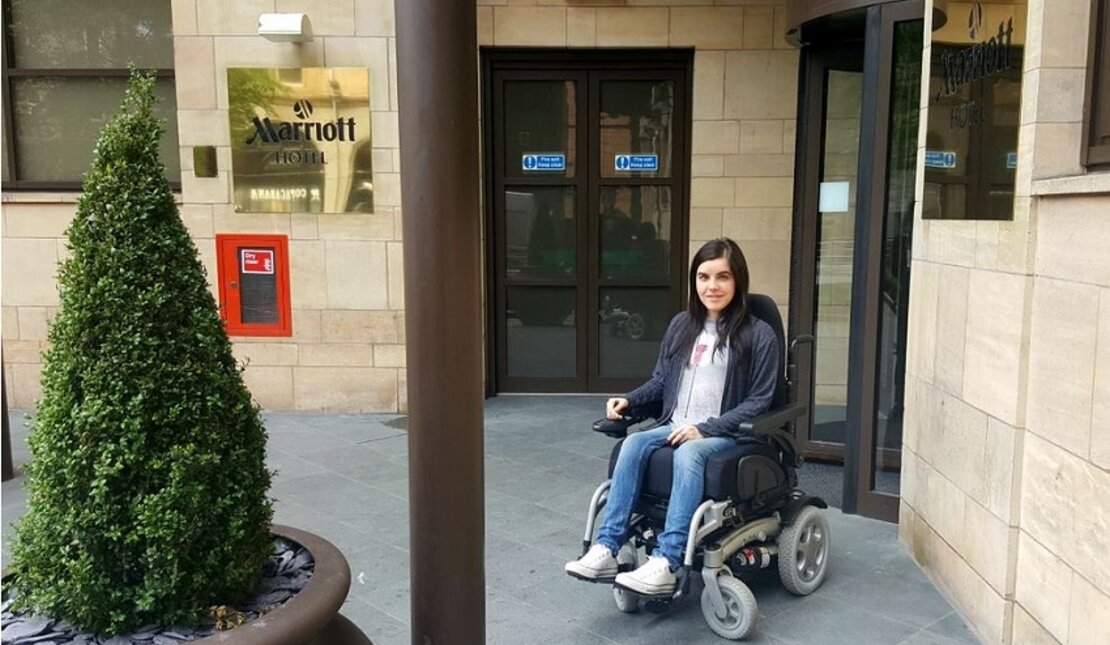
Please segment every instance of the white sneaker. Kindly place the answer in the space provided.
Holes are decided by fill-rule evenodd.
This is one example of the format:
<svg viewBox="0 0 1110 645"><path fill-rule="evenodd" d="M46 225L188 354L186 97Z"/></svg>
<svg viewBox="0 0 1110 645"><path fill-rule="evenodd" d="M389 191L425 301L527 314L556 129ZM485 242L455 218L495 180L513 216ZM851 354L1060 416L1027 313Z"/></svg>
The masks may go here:
<svg viewBox="0 0 1110 645"><path fill-rule="evenodd" d="M607 546L600 544L595 544L582 557L577 560L565 563L565 571L571 576L586 580L592 581L602 578L610 578L618 573L618 563Z"/></svg>
<svg viewBox="0 0 1110 645"><path fill-rule="evenodd" d="M651 556L646 563L633 571L616 575L615 585L642 595L663 595L672 593L676 584L676 576L671 570L667 559L660 556Z"/></svg>

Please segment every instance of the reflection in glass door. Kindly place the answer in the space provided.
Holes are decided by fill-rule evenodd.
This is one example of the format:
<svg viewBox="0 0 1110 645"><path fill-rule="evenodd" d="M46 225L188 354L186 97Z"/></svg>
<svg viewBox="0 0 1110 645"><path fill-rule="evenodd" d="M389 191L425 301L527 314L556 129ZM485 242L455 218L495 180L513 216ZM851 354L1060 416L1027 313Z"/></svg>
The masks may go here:
<svg viewBox="0 0 1110 645"><path fill-rule="evenodd" d="M900 490L901 457L911 246L919 117L923 32L922 20L895 22L888 153L886 172L887 181L881 257L878 345L876 371L878 380L870 479L870 490L897 496Z"/></svg>
<svg viewBox="0 0 1110 645"><path fill-rule="evenodd" d="M503 340L502 374L527 382L576 377L579 369L582 338L577 329L585 294L577 287L582 271L577 251L585 182L579 169L579 151L584 140L584 128L579 127L585 101L579 88L584 79L570 75L509 75L496 87L504 126L498 133L499 144L493 167L500 181L492 202L499 215L494 236L502 240L497 257L499 309L507 314L498 318L498 336Z"/></svg>
<svg viewBox="0 0 1110 645"><path fill-rule="evenodd" d="M490 318L494 325L491 346L493 386L500 392L621 392L650 377L662 332L681 304L682 274L672 269L683 264L688 145L689 53L670 53L649 69L644 62L653 55L619 55L628 62L585 59L585 51L554 54L488 54L486 112L489 180Z"/></svg>
<svg viewBox="0 0 1110 645"><path fill-rule="evenodd" d="M626 81L627 75L615 72L598 72L591 75L591 103L596 105L598 135L591 156L598 160L595 189L597 218L591 242L596 240L597 250L590 255L599 259L591 294L596 294L597 324L593 329L590 372L596 384L594 390L619 392L625 383L641 382L651 375L663 331L676 310L675 278L682 279L672 274L672 255L679 251L671 242L677 238L674 196L676 189L676 172L681 179L681 166L675 162L676 124L682 124L682 106L676 103L676 93L682 89L673 74L654 74L658 77Z"/></svg>

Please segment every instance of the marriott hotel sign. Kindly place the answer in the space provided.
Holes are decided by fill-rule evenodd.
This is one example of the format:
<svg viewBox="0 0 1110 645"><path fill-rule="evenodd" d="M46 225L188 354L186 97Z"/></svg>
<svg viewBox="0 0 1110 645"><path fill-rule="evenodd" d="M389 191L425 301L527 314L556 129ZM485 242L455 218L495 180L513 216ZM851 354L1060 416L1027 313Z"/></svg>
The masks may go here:
<svg viewBox="0 0 1110 645"><path fill-rule="evenodd" d="M321 213L373 212L373 187L368 69L362 68L229 68L227 72L234 203L236 212L298 212Z"/></svg>

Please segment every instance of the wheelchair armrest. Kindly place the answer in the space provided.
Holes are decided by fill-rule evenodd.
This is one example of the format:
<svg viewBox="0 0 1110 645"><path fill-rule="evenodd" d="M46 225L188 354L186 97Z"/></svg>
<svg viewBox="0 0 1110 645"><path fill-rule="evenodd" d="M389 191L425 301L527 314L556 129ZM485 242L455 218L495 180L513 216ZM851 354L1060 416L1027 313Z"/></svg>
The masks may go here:
<svg viewBox="0 0 1110 645"><path fill-rule="evenodd" d="M777 434L776 432L788 423L804 415L807 409L807 405L803 403L792 403L778 409L766 412L746 422L741 423L739 428L742 432L757 435Z"/></svg>
<svg viewBox="0 0 1110 645"><path fill-rule="evenodd" d="M778 409L764 413L749 421L740 424L740 431L765 438L782 453L784 463L789 466L797 468L801 463L793 433L782 428L806 413L808 406L803 403L792 403Z"/></svg>
<svg viewBox="0 0 1110 645"><path fill-rule="evenodd" d="M648 405L628 408L618 420L610 420L606 418L599 419L592 424L592 430L614 438L625 438L630 427L649 418L656 418L661 412L661 403L656 405Z"/></svg>

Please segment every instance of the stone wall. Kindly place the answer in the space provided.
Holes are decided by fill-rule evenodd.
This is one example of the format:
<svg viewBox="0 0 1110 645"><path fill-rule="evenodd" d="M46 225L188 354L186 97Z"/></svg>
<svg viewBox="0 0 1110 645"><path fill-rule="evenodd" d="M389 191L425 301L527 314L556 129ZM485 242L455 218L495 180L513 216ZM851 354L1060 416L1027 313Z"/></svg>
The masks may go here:
<svg viewBox="0 0 1110 645"><path fill-rule="evenodd" d="M339 0L323 3L300 0L173 0L175 63L182 170L181 214L195 237L210 275L215 276L215 233L275 233L289 235L293 328L292 338L235 338L236 353L249 362L245 377L258 402L268 409L391 412L406 410L399 154L393 0ZM478 44L489 46L597 47L696 47L690 237L692 248L723 233L738 239L750 259L754 289L771 294L784 308L788 299L792 180L798 55L781 37L785 29L784 0L709 7L706 2L569 1L513 2L478 0ZM370 68L375 214L236 214L231 204L230 157L225 68L230 67L366 66ZM3 213L3 337L11 406L30 409L38 392L39 357L48 319L56 305L55 264L64 253L63 232L74 211L74 195L5 193ZM302 10L310 15L316 39L304 45L273 43L256 36L258 13ZM220 172L216 178L196 178L192 172L192 146L216 145Z"/></svg>
<svg viewBox="0 0 1110 645"><path fill-rule="evenodd" d="M753 2L705 1L598 0L585 3L572 0L477 0L480 46L621 47L676 47L695 48L690 233L691 255L706 241L725 234L741 244L751 268L753 290L769 294L784 308L789 300L789 267L797 92L798 52L785 41L785 0Z"/></svg>
<svg viewBox="0 0 1110 645"><path fill-rule="evenodd" d="M1110 268L1101 249L1110 243L1110 172L1087 172L1078 164L1090 2L1083 0L1053 2L1029 1L1014 219L1010 222L917 220L914 234L903 482L900 527L901 537L987 643L1096 643L1110 633L1110 579L1096 562L1110 547L1110 410L1102 402L1110 392ZM923 92L922 143L927 93Z"/></svg>

